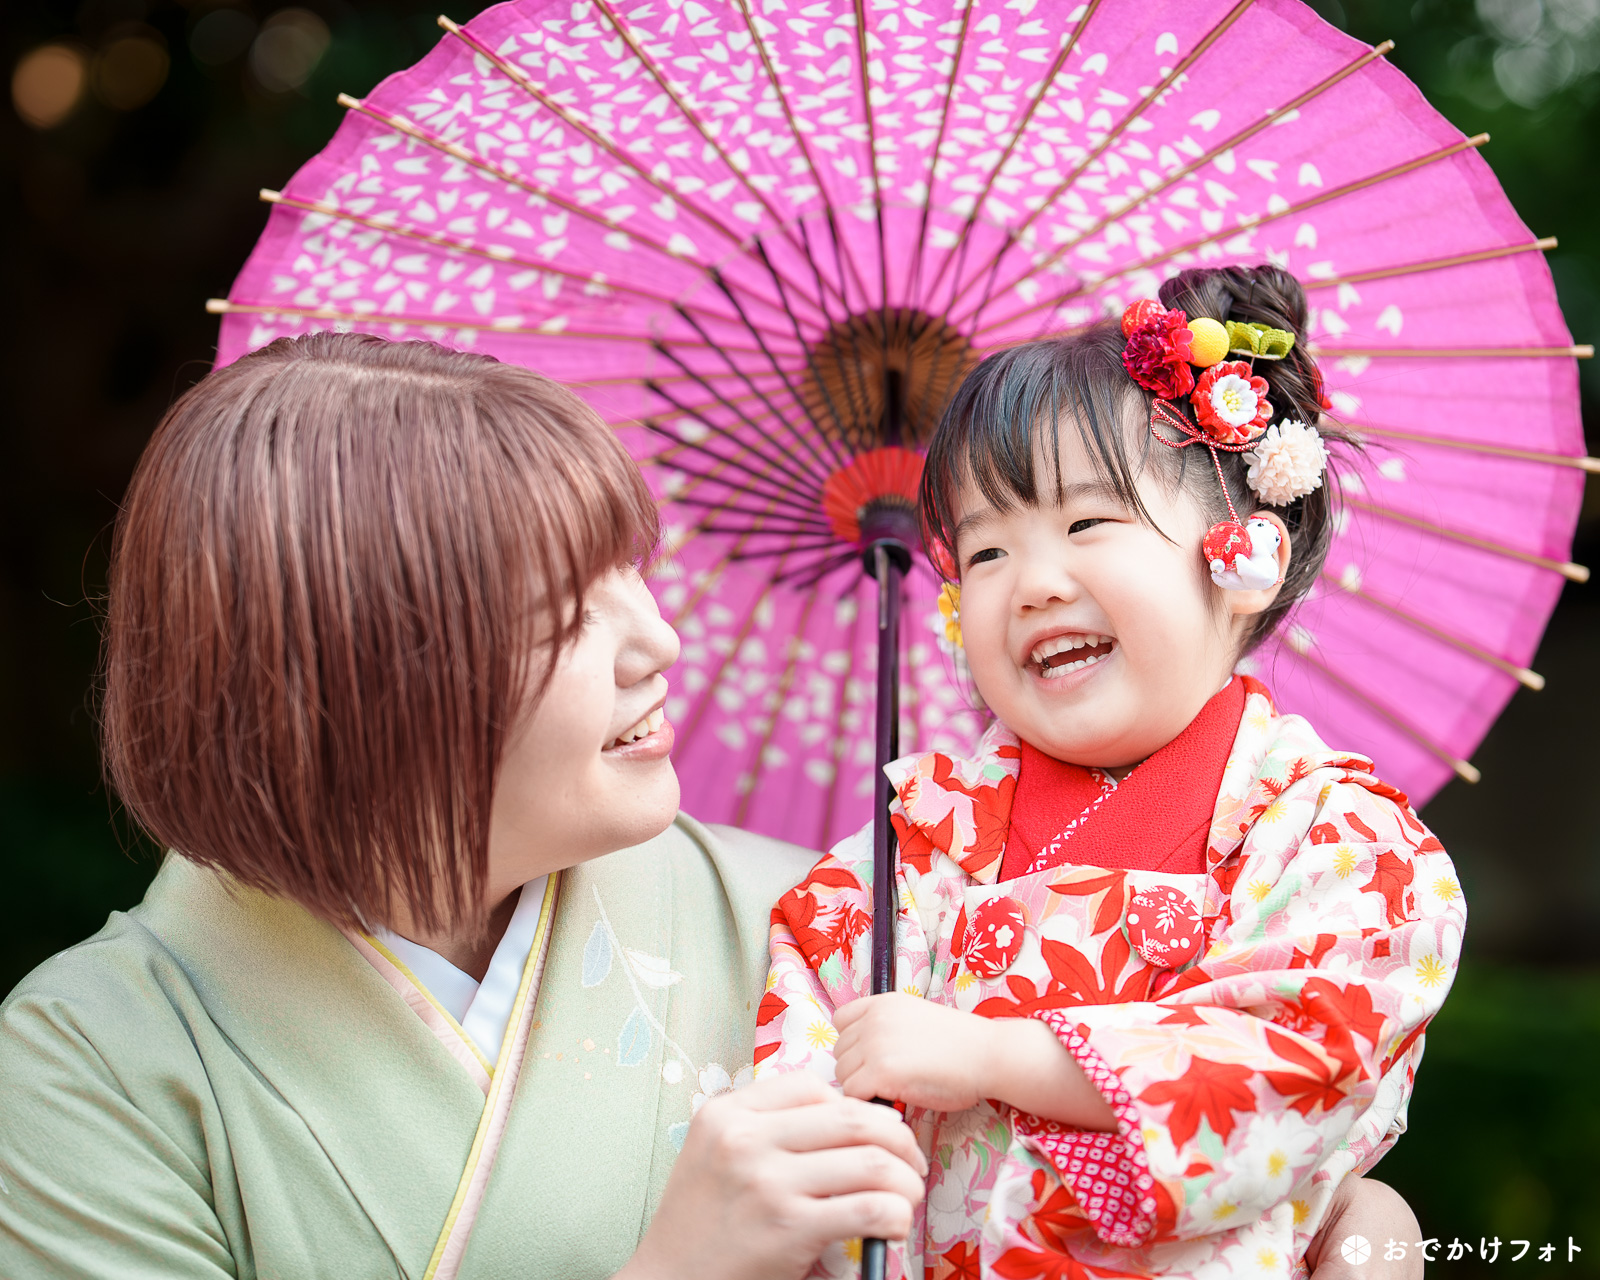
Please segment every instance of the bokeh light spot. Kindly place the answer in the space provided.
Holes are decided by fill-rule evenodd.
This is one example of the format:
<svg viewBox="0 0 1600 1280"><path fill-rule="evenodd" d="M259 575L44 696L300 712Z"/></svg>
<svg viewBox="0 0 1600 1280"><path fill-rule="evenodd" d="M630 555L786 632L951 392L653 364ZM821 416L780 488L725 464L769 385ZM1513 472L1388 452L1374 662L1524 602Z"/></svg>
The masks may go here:
<svg viewBox="0 0 1600 1280"><path fill-rule="evenodd" d="M12 77L12 97L15 110L19 117L34 128L47 129L60 124L71 114L81 100L87 80L86 60L80 51L68 45L52 44L33 50L18 62Z"/></svg>
<svg viewBox="0 0 1600 1280"><path fill-rule="evenodd" d="M195 58L204 65L220 66L242 55L249 47L256 33L256 24L249 15L237 9L224 7L212 10L198 20L190 34L190 48Z"/></svg>
<svg viewBox="0 0 1600 1280"><path fill-rule="evenodd" d="M168 53L157 35L147 34L128 35L112 40L99 55L95 71L95 87L101 99L115 110L129 111L142 106L153 98L165 82L169 67Z"/></svg>
<svg viewBox="0 0 1600 1280"><path fill-rule="evenodd" d="M330 41L329 30L320 17L304 9L291 8L278 11L266 20L250 51L249 61L251 69L263 87L274 92L286 92L300 88L307 80L326 51Z"/></svg>

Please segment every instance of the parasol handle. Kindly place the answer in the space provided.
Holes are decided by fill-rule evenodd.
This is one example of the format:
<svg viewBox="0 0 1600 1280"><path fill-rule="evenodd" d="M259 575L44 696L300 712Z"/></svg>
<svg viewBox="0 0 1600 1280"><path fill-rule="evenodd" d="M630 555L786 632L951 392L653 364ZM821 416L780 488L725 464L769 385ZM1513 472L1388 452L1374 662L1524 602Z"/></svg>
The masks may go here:
<svg viewBox="0 0 1600 1280"><path fill-rule="evenodd" d="M896 873L896 842L889 811L894 794L884 768L899 755L898 728L898 638L902 576L910 567L910 551L900 539L887 537L872 541L863 554L866 571L878 581L878 648L876 714L872 976L871 994L882 994L894 989L894 923L897 912ZM861 1280L884 1280L886 1269L886 1241L870 1238L863 1240ZM892 1099L874 1098L875 1102L893 1106Z"/></svg>
<svg viewBox="0 0 1600 1280"><path fill-rule="evenodd" d="M899 540L883 538L868 547L869 570L878 582L878 661L877 665L874 836L874 873L872 971L872 994L882 994L894 989L894 922L896 914L896 844L888 808L895 795L884 768L899 756L898 727L898 673L901 582L911 554Z"/></svg>

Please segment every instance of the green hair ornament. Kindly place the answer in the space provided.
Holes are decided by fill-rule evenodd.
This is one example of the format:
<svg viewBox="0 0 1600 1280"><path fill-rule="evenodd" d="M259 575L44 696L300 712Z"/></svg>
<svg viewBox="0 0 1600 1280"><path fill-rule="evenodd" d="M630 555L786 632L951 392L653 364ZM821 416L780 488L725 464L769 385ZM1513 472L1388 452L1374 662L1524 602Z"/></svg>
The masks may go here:
<svg viewBox="0 0 1600 1280"><path fill-rule="evenodd" d="M1265 360L1281 360L1292 351L1295 341L1294 335L1287 331L1270 327L1263 324L1228 321L1225 326L1229 353Z"/></svg>

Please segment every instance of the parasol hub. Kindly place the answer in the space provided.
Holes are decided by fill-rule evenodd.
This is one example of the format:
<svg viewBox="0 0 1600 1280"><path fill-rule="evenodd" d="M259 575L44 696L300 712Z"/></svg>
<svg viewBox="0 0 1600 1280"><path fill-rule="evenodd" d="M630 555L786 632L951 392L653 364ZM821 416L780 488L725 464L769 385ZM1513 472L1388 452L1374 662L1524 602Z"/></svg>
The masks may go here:
<svg viewBox="0 0 1600 1280"><path fill-rule="evenodd" d="M890 558L896 562L902 575L910 570L912 558L912 549L920 545L920 530L915 512L896 504L885 503L873 505L862 525L860 542L862 547L863 563L869 576L877 576L875 551L880 546L885 547Z"/></svg>
<svg viewBox="0 0 1600 1280"><path fill-rule="evenodd" d="M825 435L857 451L902 444L925 445L951 397L978 357L969 336L945 320L915 309L894 307L857 314L833 324L810 347L800 393L808 414Z"/></svg>
<svg viewBox="0 0 1600 1280"><path fill-rule="evenodd" d="M912 548L920 544L919 492L923 463L922 455L905 447L891 446L859 453L846 465L831 473L823 485L822 509L834 533L844 541L865 546L887 537Z"/></svg>

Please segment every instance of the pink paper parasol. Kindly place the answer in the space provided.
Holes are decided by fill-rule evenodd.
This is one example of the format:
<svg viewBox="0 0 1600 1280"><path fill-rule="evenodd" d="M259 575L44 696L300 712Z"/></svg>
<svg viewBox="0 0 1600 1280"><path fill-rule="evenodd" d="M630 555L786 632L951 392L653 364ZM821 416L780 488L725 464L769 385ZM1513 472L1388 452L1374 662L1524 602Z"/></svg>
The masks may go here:
<svg viewBox="0 0 1600 1280"><path fill-rule="evenodd" d="M1340 524L1323 587L1250 665L1334 744L1373 755L1381 774L1422 802L1465 762L1521 680L1563 581L1587 576L1567 561L1585 470L1573 347L1541 252L1479 154L1384 58L1290 0L1094 0L1090 3L698 0L519 0L490 9L352 107L333 141L277 195L267 229L222 311L221 363L282 335L328 326L435 339L519 362L578 386L631 443L664 500L676 550L654 585L685 646L672 703L687 810L821 848L871 814L877 598L859 550L885 529L915 541L905 513L923 443L958 376L986 351L1116 313L1186 265L1275 261L1303 280L1335 417L1369 446L1344 472ZM919 555L903 584L899 733L907 749L967 745L977 730L936 603L938 580Z"/></svg>

